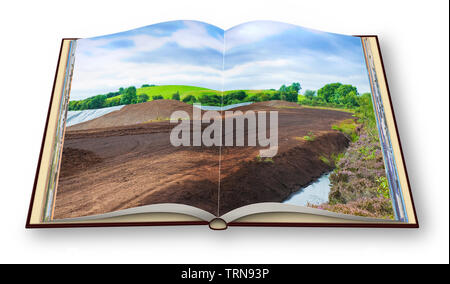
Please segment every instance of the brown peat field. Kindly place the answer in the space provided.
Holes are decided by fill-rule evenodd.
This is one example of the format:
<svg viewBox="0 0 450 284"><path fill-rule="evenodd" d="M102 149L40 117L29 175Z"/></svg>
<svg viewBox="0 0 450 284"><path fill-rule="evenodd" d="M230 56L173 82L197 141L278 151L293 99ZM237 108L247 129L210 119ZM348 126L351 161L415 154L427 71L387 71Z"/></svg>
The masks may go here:
<svg viewBox="0 0 450 284"><path fill-rule="evenodd" d="M336 110L305 108L297 104L283 101L260 102L232 109L232 111L278 111L278 154L272 158L261 158L258 151L266 147L252 146L184 146L174 147L170 142L170 133L175 125L168 120L173 111L184 110L192 117L192 106L175 100L158 100L127 106L98 118L66 128L61 168L57 192L54 219L84 216L109 212L138 206L161 203L177 203L195 206L215 214L223 214L238 207L259 202L282 202L294 192L313 181L324 173L334 169L332 164L324 162L323 156L331 161L331 156L344 151L350 142L344 134L331 128L341 121L353 118L351 113ZM220 209L216 206L220 193ZM193 138L193 127L189 127ZM202 124L202 130L209 125Z"/></svg>

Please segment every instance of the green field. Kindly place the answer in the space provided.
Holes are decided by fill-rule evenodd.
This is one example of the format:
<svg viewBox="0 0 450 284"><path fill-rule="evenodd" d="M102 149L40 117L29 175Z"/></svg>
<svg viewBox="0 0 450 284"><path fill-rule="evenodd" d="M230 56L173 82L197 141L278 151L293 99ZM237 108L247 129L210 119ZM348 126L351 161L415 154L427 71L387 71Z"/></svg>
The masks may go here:
<svg viewBox="0 0 450 284"><path fill-rule="evenodd" d="M159 86L143 87L136 89L136 95L144 94L148 95L151 101L153 96L161 95L165 99L171 99L174 93L179 92L181 100L185 98L188 94L198 98L204 95L216 95L220 96L222 95L222 91L215 90L201 87L181 85L163 85ZM249 96L258 94L263 93L272 94L276 92L275 90L242 90ZM229 90L223 92L226 95L240 90ZM107 102L112 100L115 98L119 98L122 96L120 95L106 99Z"/></svg>
<svg viewBox="0 0 450 284"><path fill-rule="evenodd" d="M197 97L204 94L221 94L221 92L215 90L199 87L194 86L178 85L163 85L159 86L143 87L136 89L136 95L144 94L148 95L151 101L153 96L161 95L165 99L171 99L173 94L179 92L181 99L190 94ZM119 94L118 96L107 98L107 102L121 97Z"/></svg>
<svg viewBox="0 0 450 284"><path fill-rule="evenodd" d="M188 94L199 94L210 93L219 94L221 92L205 88L193 86L179 85L160 85L162 86L157 86L138 88L136 93L137 95L142 94L147 94L151 98L156 95L160 95L164 97L164 99L170 99L174 93L179 92L181 98Z"/></svg>

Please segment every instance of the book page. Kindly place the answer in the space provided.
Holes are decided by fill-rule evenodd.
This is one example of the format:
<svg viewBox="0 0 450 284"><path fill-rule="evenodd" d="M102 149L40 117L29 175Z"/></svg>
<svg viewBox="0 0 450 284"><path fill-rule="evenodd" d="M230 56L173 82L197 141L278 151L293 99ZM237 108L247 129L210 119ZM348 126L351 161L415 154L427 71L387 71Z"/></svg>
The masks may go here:
<svg viewBox="0 0 450 284"><path fill-rule="evenodd" d="M379 104L374 108L374 101L361 39L357 37L327 33L278 22L259 21L242 24L225 31L224 81L224 106L244 102L248 103L225 113L224 142L221 152L220 193L220 214L231 220L248 214L238 208L257 208L262 212L332 212L341 216L360 216L368 218L405 221L392 206L392 175L397 174L384 166L391 163L385 151L385 137L379 134L380 118L378 108L383 108ZM270 207L266 211L264 204Z"/></svg>
<svg viewBox="0 0 450 284"><path fill-rule="evenodd" d="M393 193L398 192L398 180L384 120L384 113L369 75L361 41L356 37L326 33L282 23L263 21L246 23L226 31L204 23L192 21L174 21L149 26L121 33L77 41L73 78L62 130L62 158L51 165L56 174L52 197L45 210L45 221L79 221L150 212L171 212L191 215L206 221L222 216L228 221L259 212L304 212L350 219L359 216L365 220L387 220L406 221Z"/></svg>
<svg viewBox="0 0 450 284"><path fill-rule="evenodd" d="M203 109L192 104L199 102L221 103L223 56L223 30L208 24L192 21L172 21L110 35L78 40L75 55L74 75L71 88L63 142L63 150L56 188L56 195L45 217L46 221L95 216L110 216L112 212L128 212L127 209L148 206L150 212L157 210L168 212L168 208L182 208L182 213L194 212L194 216L202 216L209 219L218 212L219 147L205 147L199 142L204 126L201 122ZM167 206L166 210L161 210L161 204L173 204L185 206ZM209 213L199 213L199 209Z"/></svg>

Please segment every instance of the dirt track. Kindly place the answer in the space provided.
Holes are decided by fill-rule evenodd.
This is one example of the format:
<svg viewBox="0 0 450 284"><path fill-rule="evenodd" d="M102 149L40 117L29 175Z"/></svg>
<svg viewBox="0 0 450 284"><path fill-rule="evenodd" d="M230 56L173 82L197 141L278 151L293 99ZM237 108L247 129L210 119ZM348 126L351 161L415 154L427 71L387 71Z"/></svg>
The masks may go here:
<svg viewBox="0 0 450 284"><path fill-rule="evenodd" d="M170 144L169 138L170 132L174 125L167 122L156 122L134 125L125 125L118 127L100 127L110 125L91 121L99 128L93 129L68 128L66 132L61 172L56 199L55 218L75 217L108 212L143 205L169 202L192 205L216 214L220 209L220 215L240 206L257 202L272 201L283 201L294 191L310 182L332 168L318 159L321 154L328 157L333 153L341 152L349 143L341 133L331 130L331 126L339 121L351 118L351 114L337 111L301 108L296 105L283 102L264 102L238 108L233 110L279 110L279 150L272 163L257 160L260 147L222 147L219 154L219 147L175 147ZM221 156L220 208L217 207L219 180L219 160ZM313 141L305 141L300 138L308 134L311 130L317 138ZM145 118L153 115L135 113L136 118L140 115ZM113 116L115 121L121 121L117 113ZM166 107L164 115L173 109Z"/></svg>

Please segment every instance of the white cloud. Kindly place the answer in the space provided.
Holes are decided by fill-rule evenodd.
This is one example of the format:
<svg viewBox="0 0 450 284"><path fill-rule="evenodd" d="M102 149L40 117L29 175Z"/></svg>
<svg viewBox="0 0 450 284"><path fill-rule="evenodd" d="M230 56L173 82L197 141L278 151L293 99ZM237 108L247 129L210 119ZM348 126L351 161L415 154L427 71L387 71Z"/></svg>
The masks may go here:
<svg viewBox="0 0 450 284"><path fill-rule="evenodd" d="M225 79L234 77L238 77L250 72L267 72L264 70L270 70L273 68L281 68L286 67L293 64L292 62L286 59L277 59L275 60L265 60L248 62L243 64L237 65L230 69L225 70L224 75Z"/></svg>
<svg viewBox="0 0 450 284"><path fill-rule="evenodd" d="M293 27L292 25L278 22L263 21L259 22L253 22L240 25L226 31L225 34L225 52L237 46L257 42L267 37L279 34Z"/></svg>
<svg viewBox="0 0 450 284"><path fill-rule="evenodd" d="M260 89L277 88L283 84L289 84L293 82L301 82L303 89L317 89L328 83L335 82L340 82L357 86L360 92L370 91L365 66L360 62L352 61L348 55L334 53L319 52L309 49L298 49L298 55L290 56L274 51L255 60L239 62L231 68L227 68L223 74L221 68L189 63L182 63L173 60L164 63L129 61L130 57L162 48L167 44L172 43L187 49L212 49L222 53L224 48L224 39L219 36L212 36L202 23L186 21L183 28L176 30L172 33L165 36L153 36L149 34L121 34L117 36L106 38L79 40L77 51L74 76L72 84L71 99L81 99L98 94L116 91L119 87L136 86L146 83L159 84L179 84L194 85L218 90L222 88L222 76L224 76L226 89ZM259 42L267 37L277 35L295 26L274 22L258 22L258 24L244 24L226 31L226 49ZM127 40L135 44L125 48L104 48L117 40ZM222 66L222 57L218 56L215 66ZM232 53L224 61L233 62ZM176 60L177 53L172 55Z"/></svg>
<svg viewBox="0 0 450 284"><path fill-rule="evenodd" d="M205 47L214 49L222 53L224 45L223 37L217 38L210 36L202 24L196 22L186 21L184 23L187 28L178 30L174 32L171 36L169 41L175 42L181 46L187 48L205 48Z"/></svg>
<svg viewBox="0 0 450 284"><path fill-rule="evenodd" d="M219 89L222 85L222 69L215 69L211 67L183 64L132 62L126 59L144 52L151 52L163 47L166 43L174 43L184 48L210 48L223 53L223 38L211 36L201 23L187 21L184 28L175 31L167 36L157 37L146 34L132 35L121 34L115 37L94 39L79 39L76 53L74 74L71 93L71 99L81 99L101 93L118 90L116 88L146 83L159 84L187 84ZM125 48L104 48L117 40L126 40L135 44ZM217 58L220 67L223 60L221 56ZM178 55L174 54L174 59Z"/></svg>
<svg viewBox="0 0 450 284"><path fill-rule="evenodd" d="M366 71L363 66L345 58L333 55L329 56L319 53L305 53L293 57L287 57L270 60L253 61L237 65L224 71L225 90L240 89L263 89L278 88L284 84L290 84L293 82L301 82L303 90L309 89L316 90L329 83L338 82L345 84L351 84L358 87L358 92L369 92L370 90Z"/></svg>
<svg viewBox="0 0 450 284"><path fill-rule="evenodd" d="M144 83L148 83L160 85L169 84L182 84L203 86L216 89L220 89L222 84L222 70L218 70L210 67L205 67L193 65L165 64L122 62L111 62L107 65L99 66L94 69L84 69L81 73L79 69L75 69L72 86L71 99L79 99L91 96L100 93L105 93L109 91L115 91L120 87L127 87L132 85L139 86Z"/></svg>

